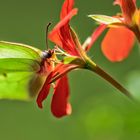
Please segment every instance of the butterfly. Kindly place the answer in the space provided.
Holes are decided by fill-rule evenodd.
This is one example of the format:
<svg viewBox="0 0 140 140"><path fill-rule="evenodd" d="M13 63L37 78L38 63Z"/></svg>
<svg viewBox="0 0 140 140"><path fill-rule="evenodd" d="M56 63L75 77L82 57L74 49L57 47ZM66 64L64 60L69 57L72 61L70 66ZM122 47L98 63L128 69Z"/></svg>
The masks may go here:
<svg viewBox="0 0 140 140"><path fill-rule="evenodd" d="M48 71L46 64L49 65L50 63L48 60L53 56L54 52L54 51L49 49L45 51L40 51L42 50L27 45L16 43L1 41L0 42L0 99L13 99L24 100L28 100L32 97L36 96L41 88L47 75L47 71ZM50 22L47 26L46 35L48 32L48 27L50 26Z"/></svg>

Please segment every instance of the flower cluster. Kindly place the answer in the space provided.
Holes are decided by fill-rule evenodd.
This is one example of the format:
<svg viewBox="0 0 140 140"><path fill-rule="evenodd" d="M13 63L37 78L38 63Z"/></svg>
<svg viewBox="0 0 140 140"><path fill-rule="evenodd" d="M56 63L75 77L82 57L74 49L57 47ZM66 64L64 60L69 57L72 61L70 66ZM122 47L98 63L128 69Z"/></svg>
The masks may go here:
<svg viewBox="0 0 140 140"><path fill-rule="evenodd" d="M37 103L40 108L43 108L42 102L47 98L51 85L54 89L51 105L51 110L54 116L58 117L62 117L71 114L72 109L69 101L69 93L70 95L67 73L72 70L79 69L87 69L94 72L99 75L119 90L123 93L129 97L131 97L130 93L124 88L116 81L98 66L88 57L86 52L91 48L95 41L108 26L109 29L102 43L102 49L105 55L109 60L114 61L119 61L126 58L132 47L134 42L134 36L138 37L139 35L139 11L136 6L135 0L115 0L113 4L119 4L122 11L122 15L117 15L112 17L100 15L89 15L101 24L83 44L81 44L78 37L76 33L69 23L72 17L77 14L78 10L79 9L73 8L74 0L65 0L60 14L60 21L52 30L48 35L48 39L53 42L56 46L55 45L54 53L52 57L45 60L43 64L41 74L45 69L47 72L47 77L45 81L43 86L40 91L37 98ZM58 55L62 55L59 59Z"/></svg>
<svg viewBox="0 0 140 140"><path fill-rule="evenodd" d="M114 62L116 61L120 61L127 57L129 54L132 48L134 43L135 37L136 36L138 41L140 42L140 26L139 28L140 22L140 12L136 5L136 0L115 0L114 3L115 5L119 5L121 9L122 13L123 14L116 15L112 17L101 15L90 15L93 19L97 21L102 25L99 26L106 26L106 28L110 28L109 29L104 38L101 45L102 46L102 50L104 54L109 60Z"/></svg>
<svg viewBox="0 0 140 140"><path fill-rule="evenodd" d="M54 91L52 99L51 108L53 114L57 117L61 117L65 115L67 115L71 113L71 106L68 100L69 100L69 88L67 74L70 71L74 69L87 67L85 61L86 57L86 53L82 45L81 45L75 32L70 26L69 24L70 20L73 16L77 14L78 10L79 9L74 8L73 10L74 0L65 0L64 5L63 3L62 9L60 15L60 21L49 34L48 38L57 45L56 50L57 51L61 52L66 57L62 60L64 61L59 61L54 68L53 64L50 64L51 68L49 68L49 73L45 82L37 98L37 103L40 108L42 108L42 103L49 93L51 82L54 88ZM90 41L90 44L86 44L90 47L93 44ZM95 40L92 36L89 40ZM45 68L48 69L48 67Z"/></svg>

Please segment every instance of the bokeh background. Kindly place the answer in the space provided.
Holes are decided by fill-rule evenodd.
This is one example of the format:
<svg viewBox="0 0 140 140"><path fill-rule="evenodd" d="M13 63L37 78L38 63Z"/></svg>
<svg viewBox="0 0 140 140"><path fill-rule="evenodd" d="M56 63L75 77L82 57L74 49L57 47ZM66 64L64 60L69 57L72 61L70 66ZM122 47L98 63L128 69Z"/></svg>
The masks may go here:
<svg viewBox="0 0 140 140"><path fill-rule="evenodd" d="M140 104L135 104L130 101L105 81L96 75L88 71L78 70L79 71L74 71L69 74L71 93L71 97L70 99L73 107L73 111L72 115L61 119L54 118L50 112L51 93L46 102L43 110L38 109L35 100L31 102L8 101L4 100L0 101L0 140L73 140L136 140L140 140ZM63 0L10 0L0 0L0 40L24 43L37 47L43 50L45 49L45 29L48 22L52 22L51 29L59 20L59 14ZM133 92L136 96L140 96L140 61L139 63L140 53L138 44L135 45L129 57L120 63L110 63L103 55L100 48L100 43L103 37L102 35L92 48L88 55L105 70L118 80L122 84ZM89 14L99 14L114 15L120 11L119 6L112 6L113 0L75 0L75 7L78 7L79 11L78 15L72 19L71 24L79 35L81 42L83 42L92 32L97 26L91 19L86 16ZM54 44L49 43L51 48ZM136 4L140 5L139 0Z"/></svg>

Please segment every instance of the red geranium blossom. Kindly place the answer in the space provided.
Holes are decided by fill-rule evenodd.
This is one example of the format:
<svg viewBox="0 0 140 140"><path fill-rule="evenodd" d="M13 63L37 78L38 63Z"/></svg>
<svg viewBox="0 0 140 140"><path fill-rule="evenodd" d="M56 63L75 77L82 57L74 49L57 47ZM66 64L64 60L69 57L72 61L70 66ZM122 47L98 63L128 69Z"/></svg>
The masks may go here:
<svg viewBox="0 0 140 140"><path fill-rule="evenodd" d="M51 104L51 110L54 116L59 117L66 116L64 115L69 115L71 112L71 106L68 100L69 100L69 92L68 79L66 74L73 69L82 68L86 67L87 64L85 60L89 58L86 55L86 50L89 50L86 48L90 48L96 39L97 39L101 32L101 29L96 30L91 37L88 38L88 41L82 45L81 45L77 36L73 29L70 27L69 22L72 17L77 14L78 9L74 8L73 10L74 0L65 0L64 4L63 4L60 16L60 21L49 34L48 38L62 49L61 51L64 50L64 54L67 56L54 67L50 62L52 60L48 59L48 60L44 66L44 69L49 69L49 73L45 82L37 98L37 103L40 108L42 108L42 103L47 97L49 93L51 83L56 82L55 85L53 83L54 91L54 92ZM49 68L48 67L48 63L49 65L50 63Z"/></svg>
<svg viewBox="0 0 140 140"><path fill-rule="evenodd" d="M140 13L136 6L136 0L115 0L114 3L114 4L118 4L121 8L122 12L122 15L118 16L119 15L112 17L100 15L91 15L92 18L100 22L101 23L107 25L105 26L110 28L109 29L104 38L101 45L102 46L102 50L105 56L111 61L120 61L127 57L131 50L134 44L134 41L135 35L140 42L140 27L139 29L140 21ZM101 20L98 19L100 18Z"/></svg>
<svg viewBox="0 0 140 140"><path fill-rule="evenodd" d="M40 73L45 73L45 76L47 73L47 77L42 88L39 93L38 97L37 98L37 103L40 108L42 108L42 103L47 97L49 93L50 88L51 84L54 88L54 91L51 104L51 110L54 116L59 117L57 118L67 115L71 114L71 106L69 102L69 90L67 74L70 71L74 69L80 68L87 69L93 72L94 72L102 77L127 96L131 98L131 96L129 92L124 88L116 81L99 67L87 56L86 51L90 49L92 45L102 32L104 30L105 26L106 25L103 25L94 31L92 35L87 39L83 45L80 43L77 35L71 27L70 28L69 22L72 17L76 14L77 14L77 9L73 9L74 0L65 0L64 5L63 3L62 10L60 16L61 21L56 25L50 33L49 32L48 38L57 45L56 50L59 54L60 52L62 59L61 57L59 61L56 56L57 52L53 54L51 58L47 58L45 59L41 70Z"/></svg>
<svg viewBox="0 0 140 140"><path fill-rule="evenodd" d="M69 92L68 79L66 74L70 71L77 68L81 68L85 66L85 62L84 58L85 52L81 45L75 32L71 28L69 24L70 19L75 15L77 14L78 9L73 9L74 1L75 0L65 0L64 4L63 4L60 16L60 21L49 34L48 38L62 49L65 51L66 56L70 56L65 58L67 59L68 58L69 63L63 62L59 62L54 68L53 64L50 64L48 68L49 60L47 62L45 66L44 64L44 69L48 69L49 69L50 73L48 75L43 87L42 88L37 98L37 103L40 108L42 108L42 102L45 100L49 93L51 83L56 82L55 85L53 83L54 91L54 92L51 105L51 110L54 116L59 117L66 116L64 115L69 115L71 112L71 106L68 100L69 100ZM98 34L98 29L91 38L89 44L88 43L85 47L86 50L86 47L90 47L99 35Z"/></svg>
<svg viewBox="0 0 140 140"><path fill-rule="evenodd" d="M69 97L69 89L67 76L65 74L69 71L79 66L75 65L66 65L62 63L59 63L53 70L53 65L51 71L46 80L38 96L37 101L39 107L42 108L42 103L43 101L47 96L49 92L50 86L50 84L54 78L57 80L55 84L53 98L52 97L51 109L53 114L57 117L61 117L65 115L67 115L71 113L71 107L68 101ZM77 9L72 9L73 7L74 1L72 0L66 0L63 5L60 17L61 20L48 36L50 40L51 40L56 44L60 46L64 49L70 54L72 55L79 56L72 38L70 34L69 20L76 14L77 14Z"/></svg>

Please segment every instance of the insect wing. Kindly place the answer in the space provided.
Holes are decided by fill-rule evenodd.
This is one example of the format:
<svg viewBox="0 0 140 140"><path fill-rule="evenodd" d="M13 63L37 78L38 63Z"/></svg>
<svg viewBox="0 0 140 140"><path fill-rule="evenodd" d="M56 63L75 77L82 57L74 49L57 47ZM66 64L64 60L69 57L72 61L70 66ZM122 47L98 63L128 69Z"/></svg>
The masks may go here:
<svg viewBox="0 0 140 140"><path fill-rule="evenodd" d="M42 85L43 81L43 77L42 77L36 73L40 70L41 56L41 50L33 48L33 47L22 44L13 43L9 42L0 42L0 99L13 99L28 100L31 96L35 95ZM35 90L30 90L33 89L30 85L34 85L35 84L31 84L35 81L40 85L36 87L35 86Z"/></svg>

